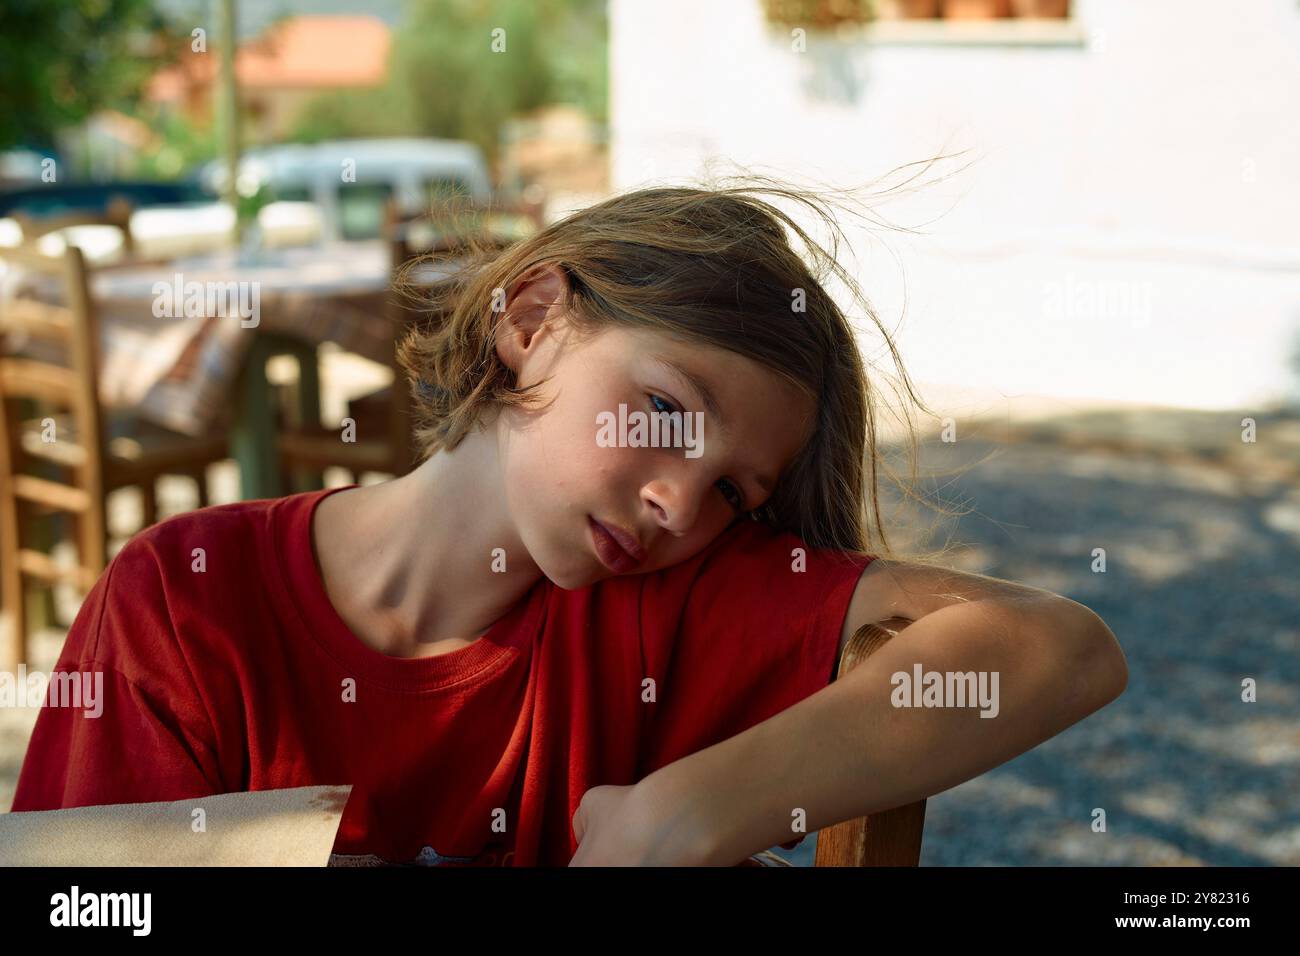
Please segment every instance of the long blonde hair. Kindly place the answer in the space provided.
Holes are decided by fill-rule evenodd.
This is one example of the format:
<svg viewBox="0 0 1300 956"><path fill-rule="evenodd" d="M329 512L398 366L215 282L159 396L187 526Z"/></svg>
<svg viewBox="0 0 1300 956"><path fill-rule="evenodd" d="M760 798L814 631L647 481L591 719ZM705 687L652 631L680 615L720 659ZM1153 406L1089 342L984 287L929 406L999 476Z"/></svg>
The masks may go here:
<svg viewBox="0 0 1300 956"><path fill-rule="evenodd" d="M880 510L879 482L883 474L915 499L917 432L904 402L911 457L910 482L902 482L885 463L878 444L877 399L848 317L824 287L835 277L850 293L889 350L908 400L934 416L916 395L891 336L837 255L844 237L826 192L796 187L752 173L723 185L654 187L627 192L579 210L500 251L471 246L456 276L431 290L398 283L433 318L408 333L397 352L411 389L415 441L421 461L441 449L453 450L491 405L522 406L534 399L536 385L519 390L495 350L496 321L505 291L538 264L557 264L569 280L561 303L580 333L612 324L656 331L740 354L779 374L816 401L814 433L779 480L768 502L750 516L779 530L794 532L811 547L893 556ZM798 203L828 227L832 242L828 250L765 196ZM795 236L812 262L806 262L790 241ZM422 262L418 257L407 264L401 279ZM928 169L940 157L911 165Z"/></svg>

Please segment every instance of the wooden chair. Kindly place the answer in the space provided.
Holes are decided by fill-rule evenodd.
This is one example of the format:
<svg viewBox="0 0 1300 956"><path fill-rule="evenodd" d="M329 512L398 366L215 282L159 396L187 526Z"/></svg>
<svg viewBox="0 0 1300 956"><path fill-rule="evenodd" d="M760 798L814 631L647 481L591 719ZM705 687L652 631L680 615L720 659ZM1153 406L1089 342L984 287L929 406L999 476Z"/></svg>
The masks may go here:
<svg viewBox="0 0 1300 956"><path fill-rule="evenodd" d="M402 476L415 467L409 393L405 373L397 363L397 347L417 317L415 308L394 291L399 270L414 257L452 258L464 250L469 235L464 226L496 216L523 217L534 229L541 226L541 207L537 204L490 205L452 202L441 207L448 218L439 222L428 212L403 216L391 200L385 211L385 238L389 249L391 278L383 319L390 326L386 338L393 343L387 362L393 376L393 384L348 402L347 416L355 422L355 441L344 441L342 428L322 426L319 422L288 422L276 438L281 471L287 478L296 473L295 491L322 486L320 474L326 467L344 468L358 482L363 471ZM509 233L486 230L475 234L482 248L503 249L515 240ZM420 242L420 231L427 226L433 243Z"/></svg>
<svg viewBox="0 0 1300 956"><path fill-rule="evenodd" d="M0 353L0 603L11 623L11 639L0 655L15 664L26 661L28 628L24 605L28 578L50 585L68 580L84 592L94 584L108 562L107 494L121 487L138 486L142 490L144 527L157 519L156 479L163 474L183 474L196 479L200 507L207 505L206 467L229 456L226 435L192 438L149 423L126 412L104 414L98 397L99 329L85 261L79 248L70 245L60 257L45 256L28 245L0 251L0 260L31 275L50 277L62 284L65 305L56 305L20 294L0 299L0 330L25 332L33 347ZM74 567L61 567L31 538L38 520L56 515L70 516L76 525L79 559Z"/></svg>
<svg viewBox="0 0 1300 956"><path fill-rule="evenodd" d="M296 491L322 486L321 474L326 467L344 468L357 483L364 472L376 472L399 477L408 473L415 463L408 390L405 386L405 373L397 363L397 350L404 332L412 320L410 307L394 292L391 281L382 315L375 318L390 327L384 338L391 343L387 364L392 372L394 385L370 395L361 403L349 403L348 417L353 419L353 432L346 441L343 427L326 427L319 421L287 421L277 435L276 444L281 471L286 477L298 475Z"/></svg>
<svg viewBox="0 0 1300 956"><path fill-rule="evenodd" d="M833 825L818 831L816 840L815 867L914 866L919 865L926 801L922 800L913 803ZM838 663L836 675L837 680L858 665L912 622L902 618L893 618L878 625L872 624L859 629L848 641ZM764 851L739 864L743 866L791 865L770 851Z"/></svg>
<svg viewBox="0 0 1300 956"><path fill-rule="evenodd" d="M129 201L119 198L110 202L105 213L101 214L83 211L75 211L48 217L34 217L24 213L16 213L13 217L22 231L23 243L35 246L37 241L48 234L79 226L98 225L114 227L121 231L123 257L128 260L134 259L136 248L130 225L133 208Z"/></svg>
<svg viewBox="0 0 1300 956"><path fill-rule="evenodd" d="M415 214L402 214L393 200L388 203L385 215L385 237L389 243L392 263L405 263L417 255L436 259L451 258L464 251L471 235L482 249L503 250L519 238L519 231L505 228L504 224L513 221L521 226L524 232L537 231L544 227L543 204L523 201L482 203L467 201L448 202Z"/></svg>

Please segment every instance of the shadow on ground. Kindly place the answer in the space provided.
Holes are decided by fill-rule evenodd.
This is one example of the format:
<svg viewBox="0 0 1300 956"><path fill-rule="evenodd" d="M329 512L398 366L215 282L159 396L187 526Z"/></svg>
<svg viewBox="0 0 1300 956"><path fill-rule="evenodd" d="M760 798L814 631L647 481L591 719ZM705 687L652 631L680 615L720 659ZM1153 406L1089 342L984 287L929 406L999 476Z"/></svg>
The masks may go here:
<svg viewBox="0 0 1300 956"><path fill-rule="evenodd" d="M934 483L946 503L971 512L955 523L953 566L1050 589L1091 607L1107 622L1125 650L1131 676L1123 697L1036 749L978 778L929 799L921 865L1064 865L1069 864L1300 865L1300 630L1300 490L1293 483L1260 479L1287 469L1223 467L1230 456L1207 454L1200 461L1154 452L1146 456L1041 440L997 445L974 437L957 443L926 442L921 459L924 469L956 470L960 475ZM1225 415L1224 442L1239 442L1239 416ZM1242 681L1250 677L1258 685L1258 703L1242 702ZM1105 810L1106 832L1092 832L1094 808ZM1105 573L1093 570L1094 548L1105 550ZM800 863L811 862L811 846L790 855Z"/></svg>

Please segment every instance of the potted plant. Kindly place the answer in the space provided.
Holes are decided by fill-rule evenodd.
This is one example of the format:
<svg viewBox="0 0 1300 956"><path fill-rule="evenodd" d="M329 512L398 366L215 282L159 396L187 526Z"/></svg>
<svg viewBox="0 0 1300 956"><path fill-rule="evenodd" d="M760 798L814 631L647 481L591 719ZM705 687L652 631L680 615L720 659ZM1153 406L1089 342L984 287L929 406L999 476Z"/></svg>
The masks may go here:
<svg viewBox="0 0 1300 956"><path fill-rule="evenodd" d="M823 29L829 29L844 24L859 24L871 21L874 17L873 0L763 0L764 13L769 22L784 25Z"/></svg>
<svg viewBox="0 0 1300 956"><path fill-rule="evenodd" d="M943 0L942 12L945 19L960 20L982 20L1011 17L1011 0Z"/></svg>
<svg viewBox="0 0 1300 956"><path fill-rule="evenodd" d="M1063 19L1069 17L1069 0L1013 0L1014 15L1019 18L1040 18Z"/></svg>
<svg viewBox="0 0 1300 956"><path fill-rule="evenodd" d="M940 16L940 0L895 0L896 16L906 19L934 19Z"/></svg>

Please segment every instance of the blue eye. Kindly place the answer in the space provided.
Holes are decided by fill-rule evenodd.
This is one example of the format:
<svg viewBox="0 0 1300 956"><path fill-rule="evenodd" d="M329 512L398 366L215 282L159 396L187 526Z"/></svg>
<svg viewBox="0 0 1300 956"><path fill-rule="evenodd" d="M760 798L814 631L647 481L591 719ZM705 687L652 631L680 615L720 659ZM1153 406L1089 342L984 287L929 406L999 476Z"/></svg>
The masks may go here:
<svg viewBox="0 0 1300 956"><path fill-rule="evenodd" d="M723 491L724 496L734 509L739 513L744 513L744 494L731 482L723 478L718 483L719 489L730 489ZM670 403L658 396L651 393L647 393L651 401L651 406L656 413L673 413L678 410Z"/></svg>
<svg viewBox="0 0 1300 956"><path fill-rule="evenodd" d="M675 407L657 395L649 394L654 410L659 413L672 413L678 411ZM665 406L661 408L655 403L659 403Z"/></svg>

